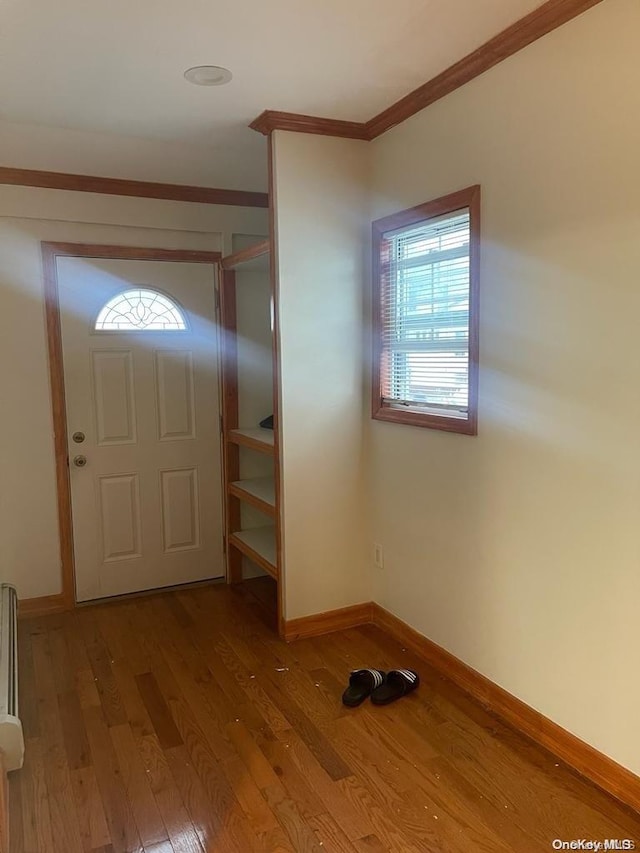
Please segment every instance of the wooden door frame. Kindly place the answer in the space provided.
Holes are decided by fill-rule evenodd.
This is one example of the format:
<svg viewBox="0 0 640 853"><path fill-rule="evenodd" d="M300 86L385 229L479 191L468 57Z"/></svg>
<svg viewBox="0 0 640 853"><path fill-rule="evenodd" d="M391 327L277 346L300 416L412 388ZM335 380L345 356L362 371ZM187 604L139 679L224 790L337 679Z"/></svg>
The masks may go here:
<svg viewBox="0 0 640 853"><path fill-rule="evenodd" d="M68 257L123 260L142 260L212 264L217 276L217 266L223 254L219 252L122 246L81 243L51 242L42 241L41 246L43 270L47 347L54 439L62 591L58 594L25 600L20 603L20 615L39 615L73 609L76 603L72 521L64 374L57 265L57 257ZM216 294L218 286L216 278Z"/></svg>

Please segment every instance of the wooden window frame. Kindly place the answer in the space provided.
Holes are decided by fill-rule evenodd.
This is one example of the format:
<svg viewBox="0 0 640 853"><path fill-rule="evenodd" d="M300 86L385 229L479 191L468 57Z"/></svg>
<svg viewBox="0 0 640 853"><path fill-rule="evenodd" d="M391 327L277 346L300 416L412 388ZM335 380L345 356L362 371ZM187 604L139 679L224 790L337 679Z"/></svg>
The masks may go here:
<svg viewBox="0 0 640 853"><path fill-rule="evenodd" d="M372 329L373 343L372 366L372 418L391 423L404 424L468 435L477 435L478 419L479 327L480 212L480 185L475 185L451 194L377 220L372 223ZM380 262L381 245L384 234L390 231L414 225L436 217L454 213L468 207L470 218L470 237L469 260L470 282L469 305L469 400L468 417L464 419L449 416L400 409L383 402L381 382L382 338L381 305L382 292Z"/></svg>

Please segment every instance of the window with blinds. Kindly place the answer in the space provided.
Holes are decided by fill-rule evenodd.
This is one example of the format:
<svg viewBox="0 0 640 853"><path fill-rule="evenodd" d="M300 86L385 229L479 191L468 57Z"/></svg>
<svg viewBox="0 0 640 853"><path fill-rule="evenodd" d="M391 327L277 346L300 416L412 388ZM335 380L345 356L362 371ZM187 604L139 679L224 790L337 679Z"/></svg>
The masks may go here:
<svg viewBox="0 0 640 853"><path fill-rule="evenodd" d="M479 189L475 187L374 223L374 310L375 350L373 415L378 418L475 434L476 430L477 383L477 277Z"/></svg>

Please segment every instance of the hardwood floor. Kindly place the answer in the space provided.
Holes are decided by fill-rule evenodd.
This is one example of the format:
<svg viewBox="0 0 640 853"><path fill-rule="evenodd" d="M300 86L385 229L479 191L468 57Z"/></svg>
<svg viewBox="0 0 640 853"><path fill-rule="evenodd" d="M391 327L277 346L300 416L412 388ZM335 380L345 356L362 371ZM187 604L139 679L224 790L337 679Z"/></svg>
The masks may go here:
<svg viewBox="0 0 640 853"><path fill-rule="evenodd" d="M9 777L11 853L118 853L125 850L164 853L318 851L483 853L551 851L553 840L630 838L640 847L640 817L626 810L501 723L371 625L286 646L268 627L269 582L258 581L236 589L212 586L86 607L67 614L19 622L20 698L27 746L25 767ZM423 681L418 692L388 707L344 708L339 700L350 670L360 665L415 667Z"/></svg>

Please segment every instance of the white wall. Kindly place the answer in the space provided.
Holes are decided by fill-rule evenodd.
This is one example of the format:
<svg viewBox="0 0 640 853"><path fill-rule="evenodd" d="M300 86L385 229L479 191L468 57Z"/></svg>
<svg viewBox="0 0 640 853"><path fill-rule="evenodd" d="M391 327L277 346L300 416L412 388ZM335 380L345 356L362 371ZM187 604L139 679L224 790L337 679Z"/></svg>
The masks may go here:
<svg viewBox="0 0 640 853"><path fill-rule="evenodd" d="M285 132L274 133L274 171L278 268L278 315L280 335L282 475L284 572L286 587L285 616L289 619L370 600L364 529L364 462L362 448L362 299L367 222L368 186L368 152L367 143Z"/></svg>
<svg viewBox="0 0 640 853"><path fill-rule="evenodd" d="M1 580L16 584L22 599L60 592L60 565L51 410L46 348L40 240L110 243L127 245L231 251L233 233L264 235L268 224L265 210L191 204L16 187L0 187L0 552Z"/></svg>
<svg viewBox="0 0 640 853"><path fill-rule="evenodd" d="M370 421L373 534L385 549L385 570L374 572L376 600L477 670L638 774L640 770L638 727L640 657L640 357L638 348L640 305L640 62L640 4L635 0L607 0L373 142L374 219L478 182L482 187L481 350L479 434L476 438Z"/></svg>

